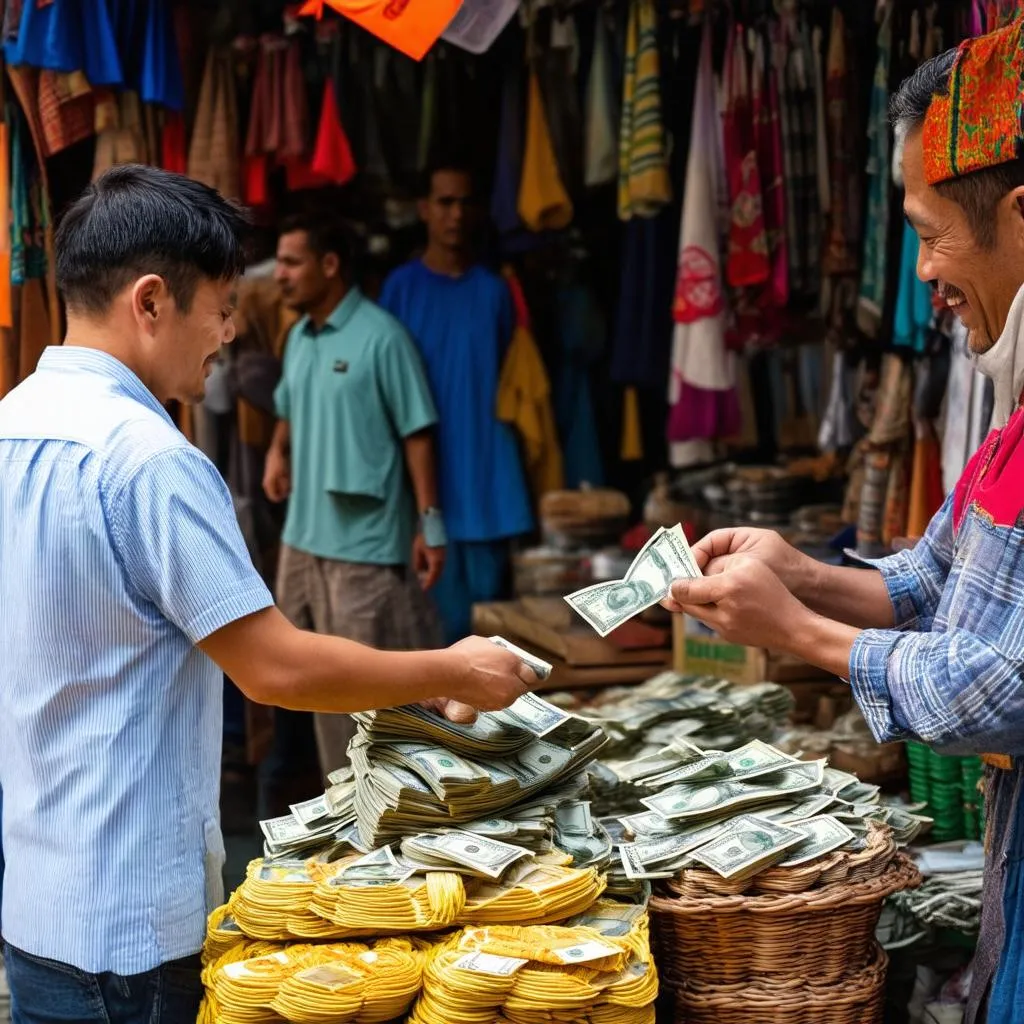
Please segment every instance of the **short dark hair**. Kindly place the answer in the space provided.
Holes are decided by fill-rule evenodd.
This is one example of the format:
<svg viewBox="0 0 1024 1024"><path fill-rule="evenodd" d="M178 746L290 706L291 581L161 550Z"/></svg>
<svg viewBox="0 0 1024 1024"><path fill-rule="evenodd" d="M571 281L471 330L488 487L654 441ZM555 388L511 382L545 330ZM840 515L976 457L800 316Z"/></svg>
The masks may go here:
<svg viewBox="0 0 1024 1024"><path fill-rule="evenodd" d="M245 212L213 189L194 180L153 167L123 164L104 173L68 208L60 222L55 238L57 283L70 311L96 315L106 313L117 295L135 279L151 272L162 277L180 310L188 312L200 281L229 281L245 270L244 237L249 224Z"/></svg>
<svg viewBox="0 0 1024 1024"><path fill-rule="evenodd" d="M279 236L302 231L307 237L307 243L313 252L322 257L330 253L337 256L344 272L351 270L354 254L354 244L351 231L341 222L333 217L310 213L291 215L282 221L279 230Z"/></svg>
<svg viewBox="0 0 1024 1024"><path fill-rule="evenodd" d="M1013 189L1024 186L1024 160L1015 159L937 184L935 188L939 194L955 202L962 208L976 240L982 248L991 249L996 244L997 228L996 210L1000 201ZM927 61L902 83L890 101L889 112L897 142L900 146L909 132L923 125L929 107L934 97L947 95L957 50L953 48Z"/></svg>
<svg viewBox="0 0 1024 1024"><path fill-rule="evenodd" d="M464 175L473 185L475 176L471 168L465 163L455 160L434 162L423 171L420 182L419 198L429 198L432 193L435 176L440 173L452 173Z"/></svg>

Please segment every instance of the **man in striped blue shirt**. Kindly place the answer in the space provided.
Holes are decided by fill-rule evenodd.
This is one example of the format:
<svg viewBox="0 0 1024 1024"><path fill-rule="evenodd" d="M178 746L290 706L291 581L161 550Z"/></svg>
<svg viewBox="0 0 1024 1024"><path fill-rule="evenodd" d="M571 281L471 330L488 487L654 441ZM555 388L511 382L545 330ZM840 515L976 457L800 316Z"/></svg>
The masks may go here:
<svg viewBox="0 0 1024 1024"><path fill-rule="evenodd" d="M444 652L380 653L346 640L299 631L278 611L246 551L225 485L213 465L183 438L163 408L168 400L197 401L219 348L233 339L231 294L242 263L243 216L210 188L156 169L126 166L102 176L67 212L57 236L57 277L69 311L65 345L45 351L36 372L0 403L0 781L5 869L1 926L15 1023L194 1021L201 995L198 958L208 911L222 900L223 847L218 822L222 671L253 700L299 710L341 712L447 697L451 717L508 705L536 679L514 656L476 637Z"/></svg>

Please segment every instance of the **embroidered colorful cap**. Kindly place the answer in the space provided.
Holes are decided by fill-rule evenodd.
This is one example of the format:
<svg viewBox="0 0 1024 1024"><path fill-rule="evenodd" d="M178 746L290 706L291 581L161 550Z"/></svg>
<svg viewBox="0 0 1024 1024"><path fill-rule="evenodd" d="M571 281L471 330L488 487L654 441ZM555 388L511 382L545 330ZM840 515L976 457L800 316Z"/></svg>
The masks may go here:
<svg viewBox="0 0 1024 1024"><path fill-rule="evenodd" d="M1024 15L1007 26L984 35L966 40L960 45L951 74L947 94L933 98L926 115L923 134L924 166L926 180L933 185L1024 156Z"/></svg>

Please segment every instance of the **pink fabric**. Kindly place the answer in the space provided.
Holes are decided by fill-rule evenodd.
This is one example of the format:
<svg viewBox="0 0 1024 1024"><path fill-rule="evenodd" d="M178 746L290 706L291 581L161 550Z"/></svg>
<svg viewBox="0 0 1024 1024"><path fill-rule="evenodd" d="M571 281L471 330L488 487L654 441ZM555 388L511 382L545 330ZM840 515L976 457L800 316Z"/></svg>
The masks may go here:
<svg viewBox="0 0 1024 1024"><path fill-rule="evenodd" d="M733 436L739 433L741 426L741 411L736 389L720 390L707 390L695 387L680 378L678 384L678 399L670 410L667 434L669 441L674 442L702 439L713 440Z"/></svg>

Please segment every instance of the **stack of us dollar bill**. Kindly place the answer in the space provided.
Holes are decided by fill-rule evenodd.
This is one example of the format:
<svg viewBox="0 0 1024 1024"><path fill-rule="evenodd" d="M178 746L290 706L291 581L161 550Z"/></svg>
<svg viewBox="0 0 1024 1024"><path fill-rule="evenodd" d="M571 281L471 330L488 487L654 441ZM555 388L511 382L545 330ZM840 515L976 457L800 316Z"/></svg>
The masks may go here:
<svg viewBox="0 0 1024 1024"><path fill-rule="evenodd" d="M730 880L742 880L773 866L799 866L838 849L863 849L870 820L889 825L898 844L910 843L930 821L906 809L882 805L878 787L860 782L855 776L828 767L825 761L804 762L756 739L730 751L704 750L682 739L618 769L641 795L635 813L619 816L612 834L620 862L611 872L609 892L636 892L636 883L670 877L687 867L703 866Z"/></svg>
<svg viewBox="0 0 1024 1024"><path fill-rule="evenodd" d="M681 526L677 525L669 529L660 527L639 552L622 579L597 583L569 595L564 599L602 638L634 616L668 597L672 582L679 579L699 577L701 574Z"/></svg>

